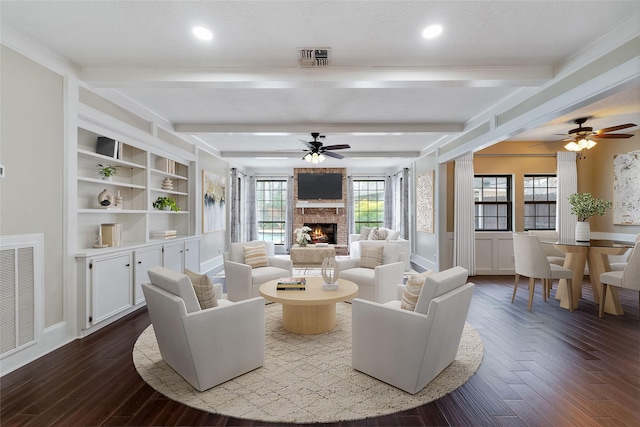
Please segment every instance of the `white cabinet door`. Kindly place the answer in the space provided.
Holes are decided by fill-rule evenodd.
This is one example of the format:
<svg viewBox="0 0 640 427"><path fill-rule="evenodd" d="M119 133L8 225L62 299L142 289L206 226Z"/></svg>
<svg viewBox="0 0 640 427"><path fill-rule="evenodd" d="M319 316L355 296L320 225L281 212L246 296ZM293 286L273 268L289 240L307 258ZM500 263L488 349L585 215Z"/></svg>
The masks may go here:
<svg viewBox="0 0 640 427"><path fill-rule="evenodd" d="M184 243L185 248L184 257L184 264L185 268L190 270L194 272L200 272L200 257L199 246L200 240L198 239L196 240L186 240Z"/></svg>
<svg viewBox="0 0 640 427"><path fill-rule="evenodd" d="M163 266L168 269L178 272L183 273L184 269L184 246L182 241L178 242L169 243L165 244L163 250Z"/></svg>
<svg viewBox="0 0 640 427"><path fill-rule="evenodd" d="M157 266L162 265L162 246L157 246L148 249L136 250L134 254L135 263L134 276L135 276L134 283L134 290L133 294L134 304L138 304L145 301L141 285L141 284L149 282L149 278L147 272L150 268Z"/></svg>
<svg viewBox="0 0 640 427"><path fill-rule="evenodd" d="M92 272L91 276L92 288L92 314L91 323L95 324L116 314L132 306L132 253L127 253L93 259L90 265Z"/></svg>

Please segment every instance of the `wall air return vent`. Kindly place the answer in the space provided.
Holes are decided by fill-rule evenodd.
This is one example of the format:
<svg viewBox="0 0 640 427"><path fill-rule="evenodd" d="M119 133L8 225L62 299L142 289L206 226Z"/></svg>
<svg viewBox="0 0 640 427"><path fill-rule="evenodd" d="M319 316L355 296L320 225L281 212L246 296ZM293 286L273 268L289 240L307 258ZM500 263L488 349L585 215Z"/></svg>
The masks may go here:
<svg viewBox="0 0 640 427"><path fill-rule="evenodd" d="M298 59L300 67L326 67L330 65L330 61L331 49L324 47L322 48L298 48Z"/></svg>

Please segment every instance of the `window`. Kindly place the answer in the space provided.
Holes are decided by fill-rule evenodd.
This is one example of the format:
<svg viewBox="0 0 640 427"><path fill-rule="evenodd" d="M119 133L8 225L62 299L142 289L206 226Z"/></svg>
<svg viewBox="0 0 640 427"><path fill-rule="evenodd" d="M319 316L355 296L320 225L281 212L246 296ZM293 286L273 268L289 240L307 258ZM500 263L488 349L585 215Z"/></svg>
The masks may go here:
<svg viewBox="0 0 640 427"><path fill-rule="evenodd" d="M360 233L361 226L374 227L384 227L384 206L385 180L353 180L354 211L355 227L355 232Z"/></svg>
<svg viewBox="0 0 640 427"><path fill-rule="evenodd" d="M258 180L256 182L256 209L258 228L258 240L272 241L276 244L285 244L285 230L287 195L287 182L284 180Z"/></svg>
<svg viewBox="0 0 640 427"><path fill-rule="evenodd" d="M512 177L509 175L475 175L474 180L475 216L475 231L512 231Z"/></svg>
<svg viewBox="0 0 640 427"><path fill-rule="evenodd" d="M557 179L556 175L524 175L524 230L551 230L555 229L556 215L557 186Z"/></svg>

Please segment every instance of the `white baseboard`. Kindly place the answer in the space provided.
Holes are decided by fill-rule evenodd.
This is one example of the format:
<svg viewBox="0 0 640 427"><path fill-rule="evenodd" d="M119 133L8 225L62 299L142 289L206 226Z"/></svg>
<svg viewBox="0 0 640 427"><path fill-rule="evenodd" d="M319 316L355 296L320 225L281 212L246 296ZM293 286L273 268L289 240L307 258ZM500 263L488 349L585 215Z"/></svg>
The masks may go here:
<svg viewBox="0 0 640 427"><path fill-rule="evenodd" d="M432 261L422 257L418 255L413 254L411 257L411 263L412 263L426 270L437 270L437 266L435 262Z"/></svg>
<svg viewBox="0 0 640 427"><path fill-rule="evenodd" d="M43 356L69 343L76 339L69 329L67 322L62 322L42 330L39 341L16 351L3 357L0 364L0 376L3 376L30 363Z"/></svg>

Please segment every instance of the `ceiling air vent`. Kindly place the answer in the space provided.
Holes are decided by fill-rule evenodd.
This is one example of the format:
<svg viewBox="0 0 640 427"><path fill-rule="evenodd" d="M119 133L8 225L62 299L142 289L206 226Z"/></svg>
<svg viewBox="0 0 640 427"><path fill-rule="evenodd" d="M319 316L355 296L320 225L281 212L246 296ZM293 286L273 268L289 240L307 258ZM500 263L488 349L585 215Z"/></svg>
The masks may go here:
<svg viewBox="0 0 640 427"><path fill-rule="evenodd" d="M330 62L330 58L331 48L298 48L298 55L299 65L302 67L325 67L329 66Z"/></svg>

